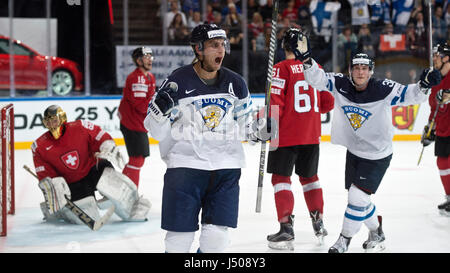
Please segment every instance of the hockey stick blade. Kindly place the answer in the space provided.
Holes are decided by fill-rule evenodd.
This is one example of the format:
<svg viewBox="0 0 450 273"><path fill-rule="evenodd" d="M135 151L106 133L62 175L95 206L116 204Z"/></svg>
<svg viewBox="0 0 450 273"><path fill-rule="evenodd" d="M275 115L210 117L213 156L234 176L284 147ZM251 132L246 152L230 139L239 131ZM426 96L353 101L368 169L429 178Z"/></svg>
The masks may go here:
<svg viewBox="0 0 450 273"><path fill-rule="evenodd" d="M103 226L103 224L107 222L113 213L114 213L115 209L114 205L110 207L103 217L97 221L91 217L87 214L70 200L67 196L65 196L67 203L65 206L67 208L78 218L86 225L92 230L95 231L99 229ZM26 164L22 167L27 171L37 179L38 179L38 177Z"/></svg>
<svg viewBox="0 0 450 273"><path fill-rule="evenodd" d="M100 229L109 219L115 211L115 207L113 204L108 210L99 220L95 221L94 226L92 230L96 231Z"/></svg>
<svg viewBox="0 0 450 273"><path fill-rule="evenodd" d="M434 112L433 117L430 123L426 136L427 139L430 135L435 122L436 117L439 107L437 106ZM425 146L426 145L423 145L418 161L417 165L418 167L421 161Z"/></svg>

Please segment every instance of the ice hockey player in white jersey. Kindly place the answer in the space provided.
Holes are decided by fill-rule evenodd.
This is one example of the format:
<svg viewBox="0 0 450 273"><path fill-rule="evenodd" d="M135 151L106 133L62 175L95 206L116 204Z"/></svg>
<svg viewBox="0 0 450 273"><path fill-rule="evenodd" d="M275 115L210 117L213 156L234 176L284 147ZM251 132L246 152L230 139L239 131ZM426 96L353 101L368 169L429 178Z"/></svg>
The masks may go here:
<svg viewBox="0 0 450 273"><path fill-rule="evenodd" d="M223 252L229 243L228 228L237 228L239 193L239 181L242 167L245 167L245 157L241 141L246 140L268 140L277 132L274 118L253 120L252 113L252 101L246 84L242 77L228 69L221 67L226 52L229 52L229 44L225 31L213 24L201 24L192 30L190 42L196 56L192 64L177 69L166 79L150 102L144 124L154 138L159 141L161 157L168 167L164 177L161 227L166 231L165 252L189 252L196 232L199 228L199 215L201 210L201 230L198 252Z"/></svg>
<svg viewBox="0 0 450 273"><path fill-rule="evenodd" d="M432 86L439 84L441 77L439 71L427 69L424 70L417 84L404 85L388 79L376 79L372 77L375 65L373 60L366 54L360 53L353 56L349 68L349 77L338 73L325 73L310 56L310 48L308 38L304 35L299 35L298 41L293 43L292 48L297 48L294 52L297 58L303 62L305 79L311 86L317 89L331 92L335 98L335 105L331 133L331 143L342 145L347 148L345 172L345 187L348 191L348 202L344 217L341 233L336 243L329 249L329 253L342 253L347 251L351 239L360 229L363 223L369 228L369 236L362 246L368 252L383 250L385 237L382 228L382 218L377 213L375 205L371 200L371 194L375 194L388 167L393 154L392 141L394 132L392 124L392 107L398 105L408 105L421 103L427 100L427 94Z"/></svg>

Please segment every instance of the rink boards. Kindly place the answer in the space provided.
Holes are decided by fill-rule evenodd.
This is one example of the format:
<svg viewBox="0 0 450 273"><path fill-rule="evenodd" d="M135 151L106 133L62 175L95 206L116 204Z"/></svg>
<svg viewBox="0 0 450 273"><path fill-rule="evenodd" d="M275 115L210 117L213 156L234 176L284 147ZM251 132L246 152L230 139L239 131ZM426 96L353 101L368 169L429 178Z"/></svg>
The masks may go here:
<svg viewBox="0 0 450 273"><path fill-rule="evenodd" d="M29 149L34 140L46 131L42 123L42 113L49 105L56 104L62 107L67 114L68 120L82 119L90 121L100 126L106 131L110 133L118 145L124 144L119 121L117 114L121 96L110 96L94 97L89 97L46 98L39 99L33 98L1 99L1 104L13 103L15 115L15 149ZM411 140L415 141L419 140L424 126L427 122L430 111L428 103L424 103L418 105L399 107L393 107L393 124L395 131L394 140ZM333 111L327 114L322 114L322 141L330 141L331 123ZM264 98L263 94L253 95L253 101L256 106L264 106ZM158 142L150 137L150 144L155 144Z"/></svg>

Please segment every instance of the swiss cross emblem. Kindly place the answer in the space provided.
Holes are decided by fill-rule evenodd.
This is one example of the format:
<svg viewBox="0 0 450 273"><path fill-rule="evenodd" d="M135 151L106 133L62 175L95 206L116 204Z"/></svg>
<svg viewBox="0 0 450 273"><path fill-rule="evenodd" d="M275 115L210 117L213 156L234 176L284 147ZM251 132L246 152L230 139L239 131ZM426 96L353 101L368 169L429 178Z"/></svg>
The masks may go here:
<svg viewBox="0 0 450 273"><path fill-rule="evenodd" d="M72 151L65 154L61 157L61 159L65 165L67 167L70 169L75 170L78 168L79 164L79 156L77 151Z"/></svg>

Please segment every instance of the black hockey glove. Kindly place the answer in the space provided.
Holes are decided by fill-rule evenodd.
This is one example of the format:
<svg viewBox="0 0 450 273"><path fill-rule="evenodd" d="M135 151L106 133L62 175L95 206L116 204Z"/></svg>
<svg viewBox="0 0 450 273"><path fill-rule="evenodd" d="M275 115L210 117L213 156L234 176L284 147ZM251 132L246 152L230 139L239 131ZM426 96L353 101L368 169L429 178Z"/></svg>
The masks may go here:
<svg viewBox="0 0 450 273"><path fill-rule="evenodd" d="M433 128L431 131L429 135L428 136L429 125L426 125L424 128L424 130L421 138L421 142L425 147L431 144L435 139L435 131Z"/></svg>
<svg viewBox="0 0 450 273"><path fill-rule="evenodd" d="M290 46L295 56L295 59L304 62L306 59L310 58L311 53L310 50L309 40L305 34L300 32L297 36L297 39L290 39Z"/></svg>
<svg viewBox="0 0 450 273"><path fill-rule="evenodd" d="M167 117L174 107L178 105L178 96L177 94L178 86L175 82L171 82L164 87L160 88L157 92L153 97L148 106L147 115L149 115L159 122L163 121Z"/></svg>
<svg viewBox="0 0 450 273"><path fill-rule="evenodd" d="M429 67L422 72L420 79L419 84L422 89L428 89L434 86L439 84L442 78L439 70L433 69L431 71Z"/></svg>
<svg viewBox="0 0 450 273"><path fill-rule="evenodd" d="M178 105L177 91L178 87L175 83L171 82L166 86L158 90L158 91L155 96L154 102L158 107L164 115L168 115L172 109L174 107Z"/></svg>
<svg viewBox="0 0 450 273"><path fill-rule="evenodd" d="M445 104L450 103L450 100L448 98L444 98L444 93L450 93L450 89L442 89L438 91L436 95L436 99L439 105L440 104Z"/></svg>
<svg viewBox="0 0 450 273"><path fill-rule="evenodd" d="M253 122L251 126L252 128L251 140L256 141L267 141L271 139L276 138L278 133L278 126L277 121L273 118L259 118Z"/></svg>

